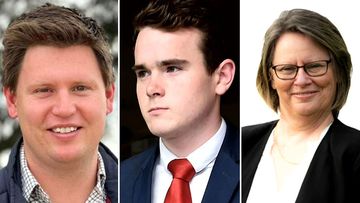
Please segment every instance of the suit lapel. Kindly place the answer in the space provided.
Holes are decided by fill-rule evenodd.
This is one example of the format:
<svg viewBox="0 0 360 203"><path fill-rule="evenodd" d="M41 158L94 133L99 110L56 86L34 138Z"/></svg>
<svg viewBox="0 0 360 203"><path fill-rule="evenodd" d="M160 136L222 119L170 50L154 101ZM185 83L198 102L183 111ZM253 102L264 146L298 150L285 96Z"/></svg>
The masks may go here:
<svg viewBox="0 0 360 203"><path fill-rule="evenodd" d="M233 127L228 126L224 141L220 151L217 157L209 180L207 186L202 202L232 202L231 199L236 200L233 202L239 202L239 190L239 181L239 133L232 128Z"/></svg>
<svg viewBox="0 0 360 203"><path fill-rule="evenodd" d="M339 128L340 121L336 118L333 123L330 127L323 139L317 148L308 168L305 176L300 188L296 201L296 203L305 203L310 201L321 202L347 202L343 199L334 199L334 197L338 197L337 195L333 196L328 194L340 194L343 192L332 188L337 188L328 186L334 184L333 177L336 177L338 184L344 181L342 178L343 176L334 172L332 167L328 167L333 163L331 155L332 155L330 143L335 141L336 143L340 143L340 140L333 140L335 135L334 133L335 129ZM340 130L339 134L341 135L345 130ZM346 195L340 195L340 197L344 197ZM316 193L312 192L316 189Z"/></svg>
<svg viewBox="0 0 360 203"><path fill-rule="evenodd" d="M142 168L139 173L136 179L134 187L134 193L135 195L133 196L134 200L133 202L150 203L151 201L151 196L152 178L154 165L157 157L159 153L158 145L155 146L149 153L150 155L148 159L143 163Z"/></svg>
<svg viewBox="0 0 360 203"><path fill-rule="evenodd" d="M246 202L253 180L256 171L266 144L273 129L276 125L278 121L273 121L268 123L253 127L244 127L242 130L242 202Z"/></svg>

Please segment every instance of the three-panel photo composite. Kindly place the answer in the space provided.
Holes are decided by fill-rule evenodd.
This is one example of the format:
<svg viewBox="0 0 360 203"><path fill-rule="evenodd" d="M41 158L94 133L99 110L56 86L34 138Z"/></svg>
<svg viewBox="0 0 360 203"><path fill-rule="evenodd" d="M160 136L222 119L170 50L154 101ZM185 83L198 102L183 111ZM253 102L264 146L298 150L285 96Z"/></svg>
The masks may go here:
<svg viewBox="0 0 360 203"><path fill-rule="evenodd" d="M311 203L328 202L337 203L360 202L360 122L357 118L360 113L359 103L360 79L360 30L353 27L360 16L355 3L331 4L324 0L315 2L282 0L83 0L0 0L0 203L265 203Z"/></svg>

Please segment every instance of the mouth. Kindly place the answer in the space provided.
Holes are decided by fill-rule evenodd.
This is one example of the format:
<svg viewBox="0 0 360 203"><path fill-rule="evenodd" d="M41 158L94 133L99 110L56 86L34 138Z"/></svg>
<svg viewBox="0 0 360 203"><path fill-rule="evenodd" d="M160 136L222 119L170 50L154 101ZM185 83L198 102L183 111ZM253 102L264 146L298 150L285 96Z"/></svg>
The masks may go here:
<svg viewBox="0 0 360 203"><path fill-rule="evenodd" d="M306 96L314 94L318 92L319 91L307 91L305 92L298 92L292 93L292 95L297 96Z"/></svg>
<svg viewBox="0 0 360 203"><path fill-rule="evenodd" d="M153 107L155 108L150 108L152 109L148 110L148 113L156 114L166 110L168 110L168 108L162 107Z"/></svg>
<svg viewBox="0 0 360 203"><path fill-rule="evenodd" d="M78 130L79 129L81 128L77 127L70 126L68 127L61 127L51 128L50 130L55 133L65 134L73 132Z"/></svg>

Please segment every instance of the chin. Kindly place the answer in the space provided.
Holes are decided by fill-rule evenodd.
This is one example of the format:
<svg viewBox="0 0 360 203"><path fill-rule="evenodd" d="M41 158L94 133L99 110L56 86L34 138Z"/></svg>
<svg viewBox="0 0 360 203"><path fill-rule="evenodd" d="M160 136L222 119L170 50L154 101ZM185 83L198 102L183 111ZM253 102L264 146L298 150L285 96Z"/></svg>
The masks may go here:
<svg viewBox="0 0 360 203"><path fill-rule="evenodd" d="M53 156L56 161L61 162L70 162L80 160L84 157L84 153L82 153L80 149L71 148L73 149L62 148L64 149L58 149L54 152Z"/></svg>
<svg viewBox="0 0 360 203"><path fill-rule="evenodd" d="M164 120L152 120L147 122L147 126L151 133L158 136L165 133L169 131L170 126L169 122L167 122Z"/></svg>
<svg viewBox="0 0 360 203"><path fill-rule="evenodd" d="M319 108L299 108L301 109L297 109L296 111L298 115L306 116L310 116L316 114L318 114L320 112Z"/></svg>

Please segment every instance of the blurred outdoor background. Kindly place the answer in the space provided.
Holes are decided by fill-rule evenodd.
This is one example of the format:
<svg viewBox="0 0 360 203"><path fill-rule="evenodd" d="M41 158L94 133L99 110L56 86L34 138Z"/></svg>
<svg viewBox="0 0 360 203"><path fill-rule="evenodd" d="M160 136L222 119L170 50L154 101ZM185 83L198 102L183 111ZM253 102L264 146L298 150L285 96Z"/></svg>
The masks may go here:
<svg viewBox="0 0 360 203"><path fill-rule="evenodd" d="M131 68L134 64L133 47L134 45L133 20L136 14L148 4L148 0L125 1L120 0L120 30L121 34L120 39L120 96L121 100L120 105L120 132L121 136L120 141L120 161L130 157L143 151L157 142L157 137L151 134L141 114L136 95L136 78L134 72ZM239 1L235 0L208 0L215 4L218 9L218 17L224 24L223 38L225 42L225 46L229 55L229 58L233 59L236 65L236 71L234 81L232 85L225 95L222 96L221 103L221 112L224 119L236 127L239 127L239 50L239 9Z"/></svg>
<svg viewBox="0 0 360 203"><path fill-rule="evenodd" d="M40 0L0 0L0 68L2 65L2 49L3 51L2 39L4 31L10 22L16 17L20 15L24 12L34 8L47 2L68 7L76 8L82 12L87 16L94 18L105 30L108 36L111 46L114 59L114 67L117 73L118 71L118 7L118 0ZM5 99L2 93L2 88L1 86L0 95L0 168L4 167L7 163L8 157L11 147L21 135L21 133L17 121L8 117ZM116 156L119 157L119 91L118 78L117 76L116 85L116 94L114 106L114 110L108 117L105 136L104 134L102 142L109 147Z"/></svg>

